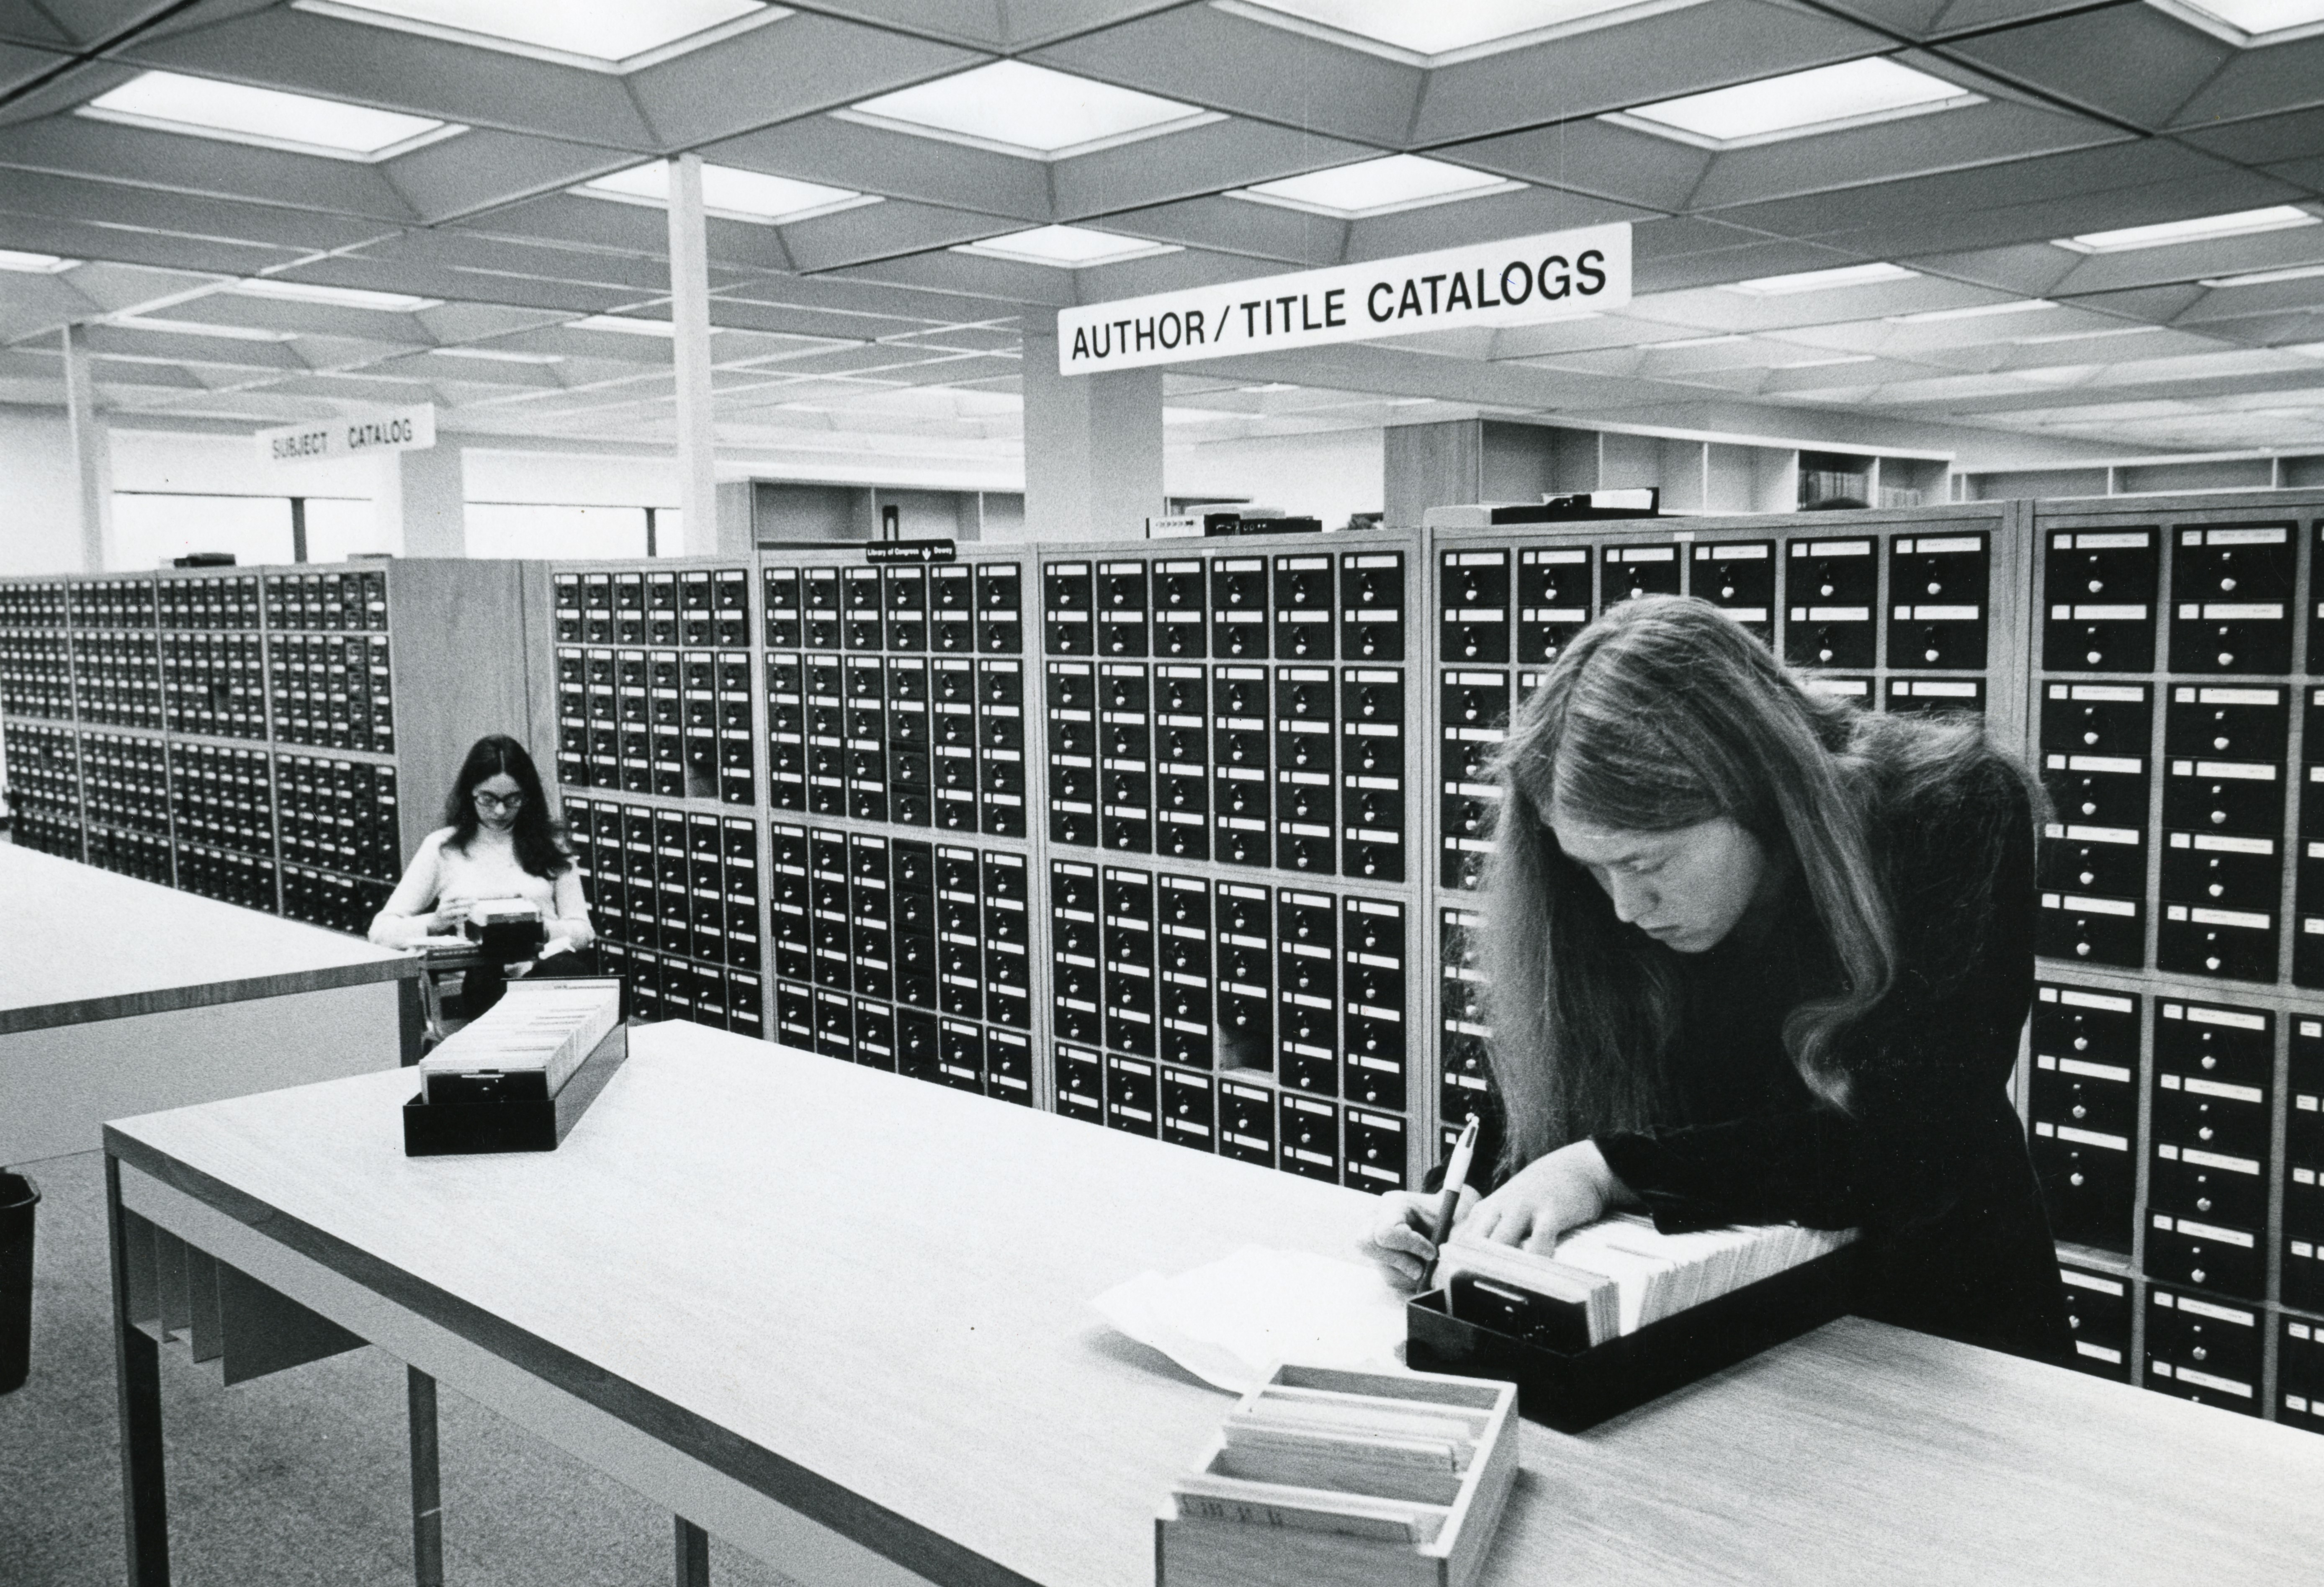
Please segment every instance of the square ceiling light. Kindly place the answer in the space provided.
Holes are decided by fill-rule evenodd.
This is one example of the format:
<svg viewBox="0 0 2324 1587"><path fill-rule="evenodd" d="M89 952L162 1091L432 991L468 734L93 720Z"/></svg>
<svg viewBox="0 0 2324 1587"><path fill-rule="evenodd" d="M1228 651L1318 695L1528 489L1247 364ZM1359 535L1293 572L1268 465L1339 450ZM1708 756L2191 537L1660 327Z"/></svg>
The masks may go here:
<svg viewBox="0 0 2324 1587"><path fill-rule="evenodd" d="M2197 284L2210 290L2232 289L2272 284L2324 277L2324 263L2253 272L2221 278L2202 278Z"/></svg>
<svg viewBox="0 0 2324 1587"><path fill-rule="evenodd" d="M1016 60L1002 60L866 100L831 113L843 120L945 140L1016 156L1046 159L1063 158L1225 119L1222 115L1185 104Z"/></svg>
<svg viewBox="0 0 2324 1587"><path fill-rule="evenodd" d="M2324 0L2149 0L2159 8L2238 47L2273 44L2324 32Z"/></svg>
<svg viewBox="0 0 2324 1587"><path fill-rule="evenodd" d="M675 331L672 320L617 314L600 314L584 317L564 323L563 328L599 331L627 335L674 339ZM726 328L712 325L709 329L712 335L721 334Z"/></svg>
<svg viewBox="0 0 2324 1587"><path fill-rule="evenodd" d="M1460 4L1421 5L1412 0L1212 0L1215 9L1413 64L1432 67L1452 64L1694 4L1701 0L1466 0Z"/></svg>
<svg viewBox="0 0 2324 1587"><path fill-rule="evenodd" d="M793 14L759 0L291 0L295 9L599 71L627 71L650 65Z"/></svg>
<svg viewBox="0 0 2324 1587"><path fill-rule="evenodd" d="M2060 305L2048 300L2022 300L1950 309L1930 310L1885 317L1887 323L1907 325L1946 322L2057 309Z"/></svg>
<svg viewBox="0 0 2324 1587"><path fill-rule="evenodd" d="M428 349L436 356L477 361L542 365L558 364L565 361L565 355L560 354L531 352L484 347L453 346Z"/></svg>
<svg viewBox="0 0 2324 1587"><path fill-rule="evenodd" d="M1178 245L1156 243L1077 226L1054 225L954 246L952 252L1064 268L1079 268L1180 252Z"/></svg>
<svg viewBox="0 0 2324 1587"><path fill-rule="evenodd" d="M705 162L701 171L706 211L720 217L757 224L793 222L881 201L877 196L752 171ZM585 196L659 208L668 206L669 163L658 160L594 180L572 190Z"/></svg>
<svg viewBox="0 0 2324 1587"><path fill-rule="evenodd" d="M83 262L44 254L0 249L0 271L25 273L56 273L73 267Z"/></svg>
<svg viewBox="0 0 2324 1587"><path fill-rule="evenodd" d="M1231 191L1227 196L1342 219L1357 219L1460 199L1520 189L1525 184L1469 168L1416 155L1397 154L1303 174Z"/></svg>
<svg viewBox="0 0 2324 1587"><path fill-rule="evenodd" d="M367 161L382 161L467 130L460 125L302 95L151 69L77 107L79 115L171 133L200 136L337 159Z"/></svg>
<svg viewBox="0 0 2324 1587"><path fill-rule="evenodd" d="M1983 97L1945 80L1885 58L1875 57L1831 65L1633 107L1599 119L1707 149L1725 150L1832 132L1983 103Z"/></svg>
<svg viewBox="0 0 2324 1587"><path fill-rule="evenodd" d="M1757 297L1774 297L1915 279L1919 272L1889 263L1878 262L1723 283L1720 290Z"/></svg>
<svg viewBox="0 0 2324 1587"><path fill-rule="evenodd" d="M409 294L301 282L272 278L254 278L235 282L226 290L239 295L286 301L296 301L386 312L409 312L439 306L443 300Z"/></svg>
<svg viewBox="0 0 2324 1587"><path fill-rule="evenodd" d="M2081 235L2052 240L2055 245L2083 254L2112 253L2243 235L2319 224L2319 217L2291 204Z"/></svg>

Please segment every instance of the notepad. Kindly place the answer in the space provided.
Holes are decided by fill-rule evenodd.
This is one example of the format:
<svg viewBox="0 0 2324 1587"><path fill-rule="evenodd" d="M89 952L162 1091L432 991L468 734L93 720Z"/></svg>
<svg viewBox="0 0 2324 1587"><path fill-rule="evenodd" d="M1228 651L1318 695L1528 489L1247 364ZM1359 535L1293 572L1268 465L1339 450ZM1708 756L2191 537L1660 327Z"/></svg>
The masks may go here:
<svg viewBox="0 0 2324 1587"><path fill-rule="evenodd" d="M1406 1330L1403 1298L1383 1284L1371 1266L1309 1253L1248 1247L1221 1260L1172 1278L1146 1272L1095 1298L1093 1307L1123 1333L1162 1352L1194 1375L1218 1388L1240 1393L1262 1379L1275 1362L1286 1358L1343 1369L1397 1370Z"/></svg>
<svg viewBox="0 0 2324 1587"><path fill-rule="evenodd" d="M1575 1307L1586 1321L1589 1343L1597 1345L1840 1249L1857 1240L1856 1231L1819 1231L1791 1224L1743 1226L1680 1234L1661 1233L1643 1214L1621 1213L1567 1232L1550 1255L1455 1235L1445 1246L1437 1272L1442 1283L1467 1272Z"/></svg>

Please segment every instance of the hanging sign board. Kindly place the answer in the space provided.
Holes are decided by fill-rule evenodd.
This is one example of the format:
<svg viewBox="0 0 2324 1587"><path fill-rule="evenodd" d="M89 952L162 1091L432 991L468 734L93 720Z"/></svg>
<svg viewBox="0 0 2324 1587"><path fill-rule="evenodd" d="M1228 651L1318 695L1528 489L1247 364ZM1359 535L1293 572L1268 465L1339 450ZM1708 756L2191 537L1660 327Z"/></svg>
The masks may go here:
<svg viewBox="0 0 2324 1587"><path fill-rule="evenodd" d="M1405 336L1433 330L1527 325L1619 309L1631 300L1631 226L1620 223L1158 294L1059 311L1057 328L1060 374L1072 375Z"/></svg>
<svg viewBox="0 0 2324 1587"><path fill-rule="evenodd" d="M436 415L432 402L358 416L263 430L254 437L261 462L272 465L343 458L376 452L431 448L436 443Z"/></svg>

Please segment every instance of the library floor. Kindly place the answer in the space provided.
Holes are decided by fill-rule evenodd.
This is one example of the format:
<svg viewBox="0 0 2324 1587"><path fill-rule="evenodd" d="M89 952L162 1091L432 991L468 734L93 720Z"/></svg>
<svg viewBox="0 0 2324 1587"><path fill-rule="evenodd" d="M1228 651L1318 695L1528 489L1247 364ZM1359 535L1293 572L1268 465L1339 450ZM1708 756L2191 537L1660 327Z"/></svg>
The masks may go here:
<svg viewBox="0 0 2324 1587"><path fill-rule="evenodd" d="M404 1367L368 1348L224 1390L212 1366L192 1366L181 1342L163 1350L162 1372L173 1579L183 1587L401 1587L411 1582ZM31 1379L0 1400L0 1582L14 1587L107 1587L124 1579L101 1154L91 1152L15 1167L40 1185ZM446 1580L461 1587L639 1587L672 1579L672 1519L667 1513L483 1408L445 1390L439 1396ZM791 1578L712 1541L712 1580L724 1587L783 1587Z"/></svg>

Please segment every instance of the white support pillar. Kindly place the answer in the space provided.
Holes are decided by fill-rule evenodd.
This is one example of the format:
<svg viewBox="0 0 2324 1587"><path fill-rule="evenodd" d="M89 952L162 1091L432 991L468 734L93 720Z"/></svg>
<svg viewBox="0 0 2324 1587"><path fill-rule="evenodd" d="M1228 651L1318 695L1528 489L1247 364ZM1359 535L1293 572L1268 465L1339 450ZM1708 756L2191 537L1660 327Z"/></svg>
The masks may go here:
<svg viewBox="0 0 2324 1587"><path fill-rule="evenodd" d="M668 219L674 348L677 449L684 549L687 555L712 555L721 549L715 486L706 243L700 155L689 152L669 160Z"/></svg>
<svg viewBox="0 0 2324 1587"><path fill-rule="evenodd" d="M381 453L375 459L374 510L383 546L398 555L415 558L462 558L467 555L465 517L464 450L457 443L440 438L433 447Z"/></svg>
<svg viewBox="0 0 2324 1587"><path fill-rule="evenodd" d="M1054 318L1044 329L1027 329L1022 342L1026 539L1142 539L1147 518L1165 512L1161 370L1153 368L1069 377L1059 374Z"/></svg>
<svg viewBox="0 0 2324 1587"><path fill-rule="evenodd" d="M69 429L78 528L79 568L87 574L106 571L113 549L109 435L96 411L86 326L66 326L61 334Z"/></svg>

